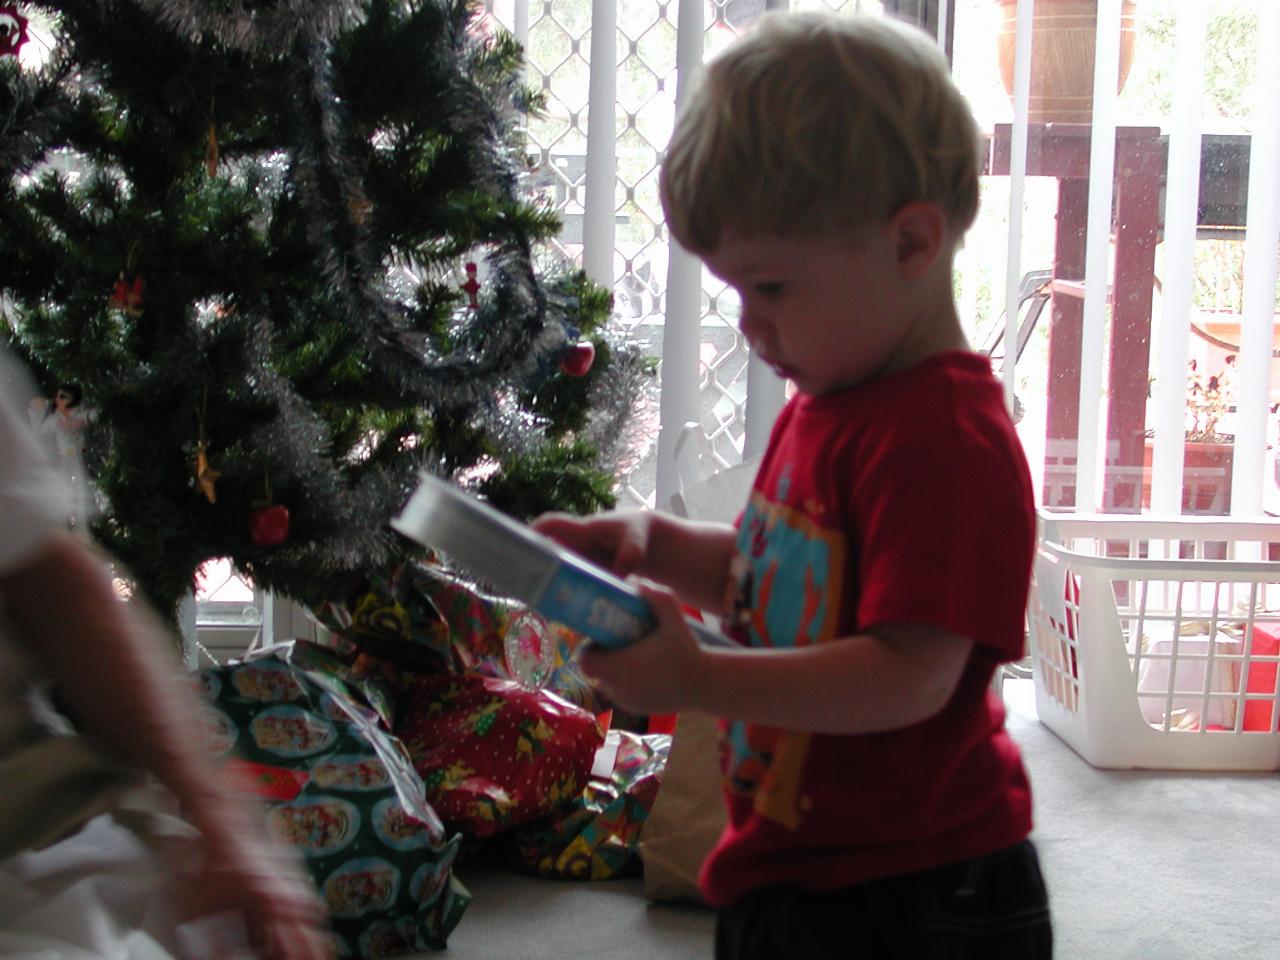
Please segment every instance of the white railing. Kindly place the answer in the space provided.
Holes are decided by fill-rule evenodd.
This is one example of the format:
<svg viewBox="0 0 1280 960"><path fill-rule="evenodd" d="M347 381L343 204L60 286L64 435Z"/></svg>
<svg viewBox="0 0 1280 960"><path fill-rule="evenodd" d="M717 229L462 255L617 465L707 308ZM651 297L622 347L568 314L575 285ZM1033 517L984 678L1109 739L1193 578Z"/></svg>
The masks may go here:
<svg viewBox="0 0 1280 960"><path fill-rule="evenodd" d="M1239 409L1237 414L1232 493L1234 513L1258 513L1262 512L1267 416L1270 401L1277 286L1277 248L1280 244L1280 57L1280 3L1262 2L1258 10L1257 53L1258 68L1253 103L1244 273L1245 281L1239 369Z"/></svg>
<svg viewBox="0 0 1280 960"><path fill-rule="evenodd" d="M1201 106L1204 78L1203 48L1206 29L1203 3L1191 3L1180 6L1175 45L1177 62L1184 66L1174 77L1173 111L1170 120L1168 172L1165 212L1165 272L1163 325L1161 331L1157 381L1161 383L1181 383L1187 369L1190 331L1189 320L1192 303L1202 132ZM1179 512L1184 461L1185 403L1172 391L1161 391L1157 407L1153 454L1152 510L1172 515Z"/></svg>

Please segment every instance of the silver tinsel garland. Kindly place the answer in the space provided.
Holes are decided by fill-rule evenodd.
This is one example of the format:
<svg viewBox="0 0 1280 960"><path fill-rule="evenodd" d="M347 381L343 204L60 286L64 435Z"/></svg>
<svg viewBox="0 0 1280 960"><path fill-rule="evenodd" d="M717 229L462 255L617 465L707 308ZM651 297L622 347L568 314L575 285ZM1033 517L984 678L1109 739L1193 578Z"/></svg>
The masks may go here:
<svg viewBox="0 0 1280 960"><path fill-rule="evenodd" d="M59 58L33 76L15 72L10 78L7 102L0 114L0 182L8 182L14 175L27 172L44 160L49 147L50 131L70 113L71 103L61 87L73 70L73 65Z"/></svg>
<svg viewBox="0 0 1280 960"><path fill-rule="evenodd" d="M330 38L359 19L362 5L358 0L211 0L138 0L139 5L181 33L196 41L215 39L230 48L251 53L288 54L298 36L303 34L322 39Z"/></svg>
<svg viewBox="0 0 1280 960"><path fill-rule="evenodd" d="M388 402L410 400L424 404L477 405L505 383L519 383L547 363L567 344L568 330L550 312L534 273L533 254L526 242L518 238L490 249L486 256L497 279L484 302L469 321L488 333L479 352L461 351L445 357L434 357L424 337L413 331L393 297L385 267L369 247L367 226L355 212L366 203L360 176L342 144L341 132L348 121L334 89L329 44L315 36L296 46L298 101L304 117L291 173L308 219L308 234L326 283L349 314L352 328L384 375L389 392ZM496 190L516 183L511 154L489 138L490 125L496 122L492 107L470 77L458 75L449 79L453 102L471 106L456 113L454 134L464 142L480 144L475 164L478 180Z"/></svg>

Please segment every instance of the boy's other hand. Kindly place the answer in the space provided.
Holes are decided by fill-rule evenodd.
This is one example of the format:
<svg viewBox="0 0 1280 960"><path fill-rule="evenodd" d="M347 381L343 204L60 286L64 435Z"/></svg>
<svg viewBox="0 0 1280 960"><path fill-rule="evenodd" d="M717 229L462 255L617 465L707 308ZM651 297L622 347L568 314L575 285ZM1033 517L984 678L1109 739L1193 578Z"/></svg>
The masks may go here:
<svg viewBox="0 0 1280 960"><path fill-rule="evenodd" d="M636 581L636 585L652 609L657 620L657 626L643 638L619 650L607 652L591 644L582 653L581 668L610 698L629 711L646 714L675 712L696 707L698 694L704 685L708 654L697 643L685 619L681 604L670 591L645 581Z"/></svg>
<svg viewBox="0 0 1280 960"><path fill-rule="evenodd" d="M586 518L581 518L562 513L549 513L535 519L531 525L533 529L617 576L624 578L641 570L649 548L650 523L648 515L641 511L622 511Z"/></svg>

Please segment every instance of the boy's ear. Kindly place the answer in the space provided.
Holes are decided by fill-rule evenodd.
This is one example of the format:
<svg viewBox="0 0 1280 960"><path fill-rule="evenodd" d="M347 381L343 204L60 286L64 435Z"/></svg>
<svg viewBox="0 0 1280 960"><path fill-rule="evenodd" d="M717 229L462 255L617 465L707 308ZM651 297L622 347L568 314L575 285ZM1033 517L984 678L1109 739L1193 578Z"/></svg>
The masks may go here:
<svg viewBox="0 0 1280 960"><path fill-rule="evenodd" d="M948 241L948 225L946 216L938 205L925 201L915 201L906 204L891 215L889 223L890 235L895 245L897 263L904 279L916 279L928 271L942 254Z"/></svg>

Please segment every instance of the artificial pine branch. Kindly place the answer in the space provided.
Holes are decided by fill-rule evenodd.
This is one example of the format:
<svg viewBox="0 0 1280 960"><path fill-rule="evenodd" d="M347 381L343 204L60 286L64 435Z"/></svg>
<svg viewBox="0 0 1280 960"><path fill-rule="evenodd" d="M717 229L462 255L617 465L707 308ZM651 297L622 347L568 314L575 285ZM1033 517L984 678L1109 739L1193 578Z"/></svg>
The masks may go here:
<svg viewBox="0 0 1280 960"><path fill-rule="evenodd" d="M27 5L52 28L58 44L51 65L35 75L5 64L0 95L0 293L8 304L1 330L49 390L60 380L77 379L97 414L87 453L103 509L94 532L130 569L139 589L162 608L175 609L203 561L224 556L266 588L313 603L353 577L398 561L418 550L387 527L426 468L467 481L484 474L495 501L511 510L594 509L611 502L611 461L600 453L618 434L644 376L637 348L606 330L608 295L564 263L552 264L546 241L557 231L556 217L518 191L524 164L520 112L538 100L519 77L519 49L509 37L487 42L472 29L472 6L462 0L52 0ZM268 495L290 510L290 537L270 546L254 542L245 518ZM585 378L567 383L557 359L583 337L599 344L596 363ZM474 307L458 288L465 260L480 263L483 281Z"/></svg>

